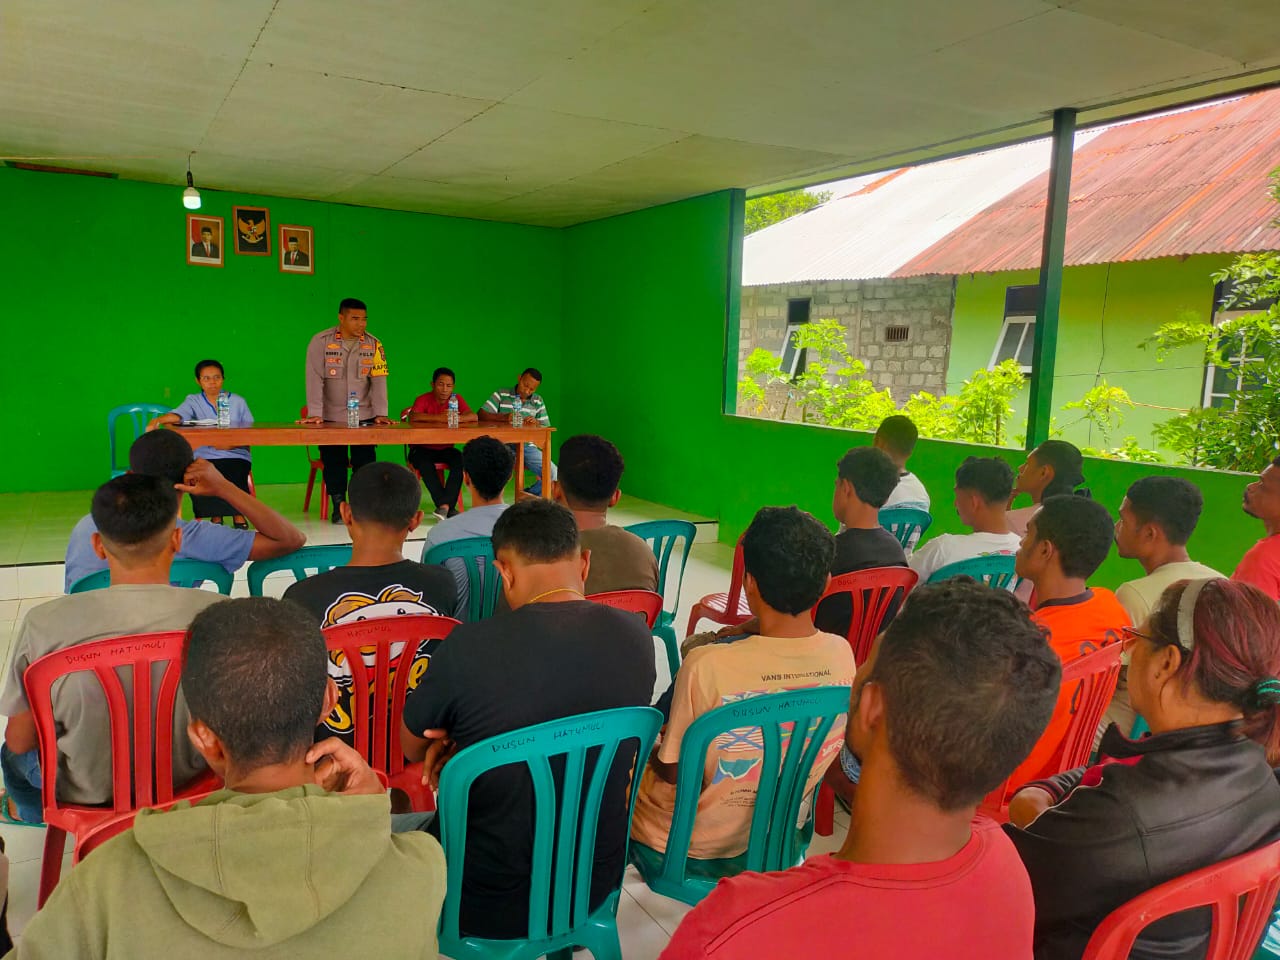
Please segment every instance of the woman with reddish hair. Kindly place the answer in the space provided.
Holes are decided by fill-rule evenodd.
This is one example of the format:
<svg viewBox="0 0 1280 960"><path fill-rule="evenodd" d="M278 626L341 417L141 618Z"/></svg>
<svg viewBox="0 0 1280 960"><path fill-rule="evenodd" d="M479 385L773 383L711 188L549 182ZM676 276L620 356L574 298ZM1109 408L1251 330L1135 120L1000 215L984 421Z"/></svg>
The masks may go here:
<svg viewBox="0 0 1280 960"><path fill-rule="evenodd" d="M1274 766L1280 762L1280 606L1259 590L1246 584L1216 578L1172 583L1145 625L1125 630L1129 689L1134 708L1146 719L1152 735L1138 741L1127 740L1113 723L1102 737L1099 764L1026 785L1011 802L1009 831L1031 879L1036 903L1035 956L1040 960L1077 960L1097 925L1116 908L1155 885L1280 839L1280 786ZM1205 956L1211 916L1207 909L1179 913L1150 925L1138 939L1131 956L1137 960L1186 960Z"/></svg>

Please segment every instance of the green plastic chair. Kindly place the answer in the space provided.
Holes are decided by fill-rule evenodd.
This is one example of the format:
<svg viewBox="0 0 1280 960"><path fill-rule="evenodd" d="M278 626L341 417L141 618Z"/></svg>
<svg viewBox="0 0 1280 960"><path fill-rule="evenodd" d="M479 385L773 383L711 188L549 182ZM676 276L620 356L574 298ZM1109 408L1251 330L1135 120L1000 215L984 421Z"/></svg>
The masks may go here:
<svg viewBox="0 0 1280 960"><path fill-rule="evenodd" d="M455 959L480 958L487 960L525 960L544 956L569 960L574 946L587 947L596 960L622 960L616 920L622 880L600 906L589 912L599 812L607 778L621 746L635 740L637 764L645 763L662 721L661 713L649 707L630 707L584 714L524 728L474 744L452 758L442 770L438 800L441 841L446 857L447 892L442 910L439 937L439 952ZM462 935L458 924L467 838L468 801L473 783L487 771L514 763L526 764L533 783L535 802L528 936L522 940L492 940ZM638 788L639 777L632 777L628 800L628 834ZM563 765L562 788L557 794L551 759ZM585 764L590 751L597 757L588 780Z"/></svg>
<svg viewBox="0 0 1280 960"><path fill-rule="evenodd" d="M1015 558L1011 555L988 555L970 558L940 567L930 576L927 583L931 584L958 576L969 576L995 589L1003 589L1013 593L1021 581L1015 572Z"/></svg>
<svg viewBox="0 0 1280 960"><path fill-rule="evenodd" d="M723 705L700 716L689 727L682 740L679 756L674 814L664 854L633 840L629 857L651 889L660 894L694 906L710 893L719 879L746 871L770 871L791 868L802 860L814 831L812 815L802 827L797 826L801 805L809 791L806 787L823 744L836 719L848 710L851 688L844 686L806 688L751 697ZM729 733L740 740L744 729L759 730L764 747L747 852L734 858L714 860L688 859L688 853L698 802L703 788L706 753L716 738ZM809 730L808 738L793 737L794 730Z"/></svg>
<svg viewBox="0 0 1280 960"><path fill-rule="evenodd" d="M501 579L492 565L494 557L492 542L489 537L475 537L449 541L427 549L425 543L422 563L429 565L443 565L446 560L455 558L462 561L466 572L468 588L468 604L466 621L473 622L490 617L496 606Z"/></svg>
<svg viewBox="0 0 1280 960"><path fill-rule="evenodd" d="M191 588L197 588L205 581L212 581L217 587L219 594L230 596L234 577L222 566L215 563L191 559L181 558L172 561L170 572L170 581L172 586ZM73 594L107 588L110 584L110 570L102 569L79 579L71 586L69 593Z"/></svg>
<svg viewBox="0 0 1280 960"><path fill-rule="evenodd" d="M659 565L659 591L664 597L664 607L652 632L663 640L671 677L674 678L681 662L678 639L673 626L679 604L683 578L691 547L696 535L696 526L692 522L679 520L655 520L630 525L625 528L650 544ZM679 572L675 582L674 598L669 597L668 584L668 575L676 543L682 539L683 545L680 555Z"/></svg>
<svg viewBox="0 0 1280 960"><path fill-rule="evenodd" d="M890 507L882 509L878 512L878 522L883 529L894 535L904 550L909 553L914 550L922 536L932 524L932 517L928 511L915 507Z"/></svg>
<svg viewBox="0 0 1280 960"><path fill-rule="evenodd" d="M133 431L133 441L144 433L150 421L161 414L168 412L172 408L166 405L147 403L135 403L118 406L110 410L107 415L107 422L109 437L110 467L112 479L127 472L127 464L124 468L117 467L117 442L116 431L117 421L122 417L129 417Z"/></svg>
<svg viewBox="0 0 1280 960"><path fill-rule="evenodd" d="M280 571L290 571L297 581L348 564L351 558L352 544L334 544L305 546L293 552L280 557L255 561L249 564L247 571L248 587L251 596L262 596L265 579L271 574Z"/></svg>

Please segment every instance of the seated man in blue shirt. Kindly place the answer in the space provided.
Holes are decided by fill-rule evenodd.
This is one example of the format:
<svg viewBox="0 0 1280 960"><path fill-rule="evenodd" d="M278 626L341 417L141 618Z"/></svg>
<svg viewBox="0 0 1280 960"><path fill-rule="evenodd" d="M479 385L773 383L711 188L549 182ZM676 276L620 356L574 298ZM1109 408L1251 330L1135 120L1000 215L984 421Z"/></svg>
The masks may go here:
<svg viewBox="0 0 1280 960"><path fill-rule="evenodd" d="M181 520L181 499L177 524L182 532L181 546L174 559L195 559L219 564L231 574L248 561L278 557L298 549L306 543L305 535L277 512L233 484L206 460L193 460L192 448L183 436L168 430L158 430L141 435L131 446L129 454L130 473L159 477L171 483L181 492L195 495L220 497L253 524L256 530L239 530L209 523ZM107 563L94 552L91 539L96 529L92 516L86 515L74 527L70 536L65 559L65 588L68 593L77 580L107 567Z"/></svg>

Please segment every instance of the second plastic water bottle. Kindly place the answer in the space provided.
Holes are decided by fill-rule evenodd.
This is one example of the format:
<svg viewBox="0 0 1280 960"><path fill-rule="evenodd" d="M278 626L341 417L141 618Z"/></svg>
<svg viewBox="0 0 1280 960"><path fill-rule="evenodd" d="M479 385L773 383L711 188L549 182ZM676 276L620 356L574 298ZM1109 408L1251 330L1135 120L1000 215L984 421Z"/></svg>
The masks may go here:
<svg viewBox="0 0 1280 960"><path fill-rule="evenodd" d="M216 408L217 414L217 426L220 428L229 428L231 425L231 420L229 396L226 392L222 392L218 395Z"/></svg>
<svg viewBox="0 0 1280 960"><path fill-rule="evenodd" d="M523 401L518 395L513 402L511 417L511 423L512 427L523 427L524 418Z"/></svg>
<svg viewBox="0 0 1280 960"><path fill-rule="evenodd" d="M353 428L360 426L360 420L359 401L356 392L352 391L349 395L347 406L347 426Z"/></svg>
<svg viewBox="0 0 1280 960"><path fill-rule="evenodd" d="M448 401L447 422L448 428L454 429L459 427L459 403L457 395L451 395Z"/></svg>

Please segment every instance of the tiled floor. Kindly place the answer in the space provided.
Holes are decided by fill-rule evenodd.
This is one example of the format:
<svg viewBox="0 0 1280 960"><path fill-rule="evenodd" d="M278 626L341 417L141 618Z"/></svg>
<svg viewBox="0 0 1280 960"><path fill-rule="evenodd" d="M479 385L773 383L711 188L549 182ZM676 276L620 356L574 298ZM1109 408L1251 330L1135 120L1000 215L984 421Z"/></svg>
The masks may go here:
<svg viewBox="0 0 1280 960"><path fill-rule="evenodd" d="M89 492L0 495L0 657L7 664L12 636L29 609L63 592L63 558L67 534L76 521L88 510ZM692 606L701 596L726 589L733 547L716 542L717 524L656 504L625 497L610 515L611 522L625 524L652 519L685 518L698 522L698 534L688 562L676 618L677 632L682 632ZM627 872L619 914L619 926L625 960L649 960L658 956L688 907L651 892L631 867ZM44 829L0 825L11 862L9 920L11 931L18 936L34 912ZM346 542L345 528L320 521L315 502L309 515L301 512L303 485L260 486L258 496L282 511L306 533L310 544ZM810 853L824 853L837 848L848 825L840 812L833 838L816 838ZM656 692L665 690L670 680L661 646L655 640ZM420 559L424 530L419 530L406 545L405 556ZM267 595L279 595L290 581L284 576L267 580ZM248 595L243 568L237 575L232 595Z"/></svg>

